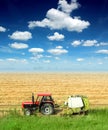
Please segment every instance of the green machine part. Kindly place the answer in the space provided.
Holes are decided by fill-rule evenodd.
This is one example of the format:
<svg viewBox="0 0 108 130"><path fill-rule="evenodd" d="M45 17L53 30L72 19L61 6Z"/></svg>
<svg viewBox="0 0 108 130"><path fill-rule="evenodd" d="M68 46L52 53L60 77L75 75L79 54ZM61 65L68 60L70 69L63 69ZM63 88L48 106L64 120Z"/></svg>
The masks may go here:
<svg viewBox="0 0 108 130"><path fill-rule="evenodd" d="M81 109L86 112L88 111L90 106L89 105L89 101L87 97L85 96L81 96L84 104L84 107Z"/></svg>

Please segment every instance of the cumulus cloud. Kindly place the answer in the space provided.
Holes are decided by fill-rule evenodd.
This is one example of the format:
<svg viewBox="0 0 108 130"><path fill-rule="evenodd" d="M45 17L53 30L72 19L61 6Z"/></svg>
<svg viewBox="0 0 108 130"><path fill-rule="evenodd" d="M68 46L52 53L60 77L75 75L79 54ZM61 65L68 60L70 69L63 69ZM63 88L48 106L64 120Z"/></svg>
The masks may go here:
<svg viewBox="0 0 108 130"><path fill-rule="evenodd" d="M100 46L107 46L108 44L107 42L102 42L101 41Z"/></svg>
<svg viewBox="0 0 108 130"><path fill-rule="evenodd" d="M79 46L81 43L81 41L80 40L76 40L72 42L71 45L75 47Z"/></svg>
<svg viewBox="0 0 108 130"><path fill-rule="evenodd" d="M1 26L0 27L0 32L5 32L6 30L7 29Z"/></svg>
<svg viewBox="0 0 108 130"><path fill-rule="evenodd" d="M76 59L79 63L80 62L84 61L84 58L78 58Z"/></svg>
<svg viewBox="0 0 108 130"><path fill-rule="evenodd" d="M74 18L69 15L69 13L75 9L79 8L78 7L78 5L76 1L74 0L75 1L70 3L72 4L69 4L65 1L67 0L60 1L62 0L60 0L58 4L59 4L58 7L58 9L56 9L52 8L48 10L46 14L46 18L45 18L41 21L31 21L27 23L29 23L28 27L30 28L39 27L47 27L51 29L65 29L69 31L73 31L82 32L84 28L85 29L89 27L88 26L91 24L88 21L82 20L78 17L74 17Z"/></svg>
<svg viewBox="0 0 108 130"><path fill-rule="evenodd" d="M24 40L24 41L28 40L32 38L32 34L30 32L26 31L22 32L23 31L16 31L11 35L9 35L9 39L10 38L14 40Z"/></svg>
<svg viewBox="0 0 108 130"><path fill-rule="evenodd" d="M37 61L41 58L43 58L42 52L43 54L44 50L41 48L32 48L28 50L31 54L32 53L33 56L29 58L32 59L30 60Z"/></svg>
<svg viewBox="0 0 108 130"><path fill-rule="evenodd" d="M62 49L64 47L62 46L56 46L56 49Z"/></svg>
<svg viewBox="0 0 108 130"><path fill-rule="evenodd" d="M58 46L54 49L49 49L48 52L54 55L59 55L68 53L68 51L67 50L62 48L58 48Z"/></svg>
<svg viewBox="0 0 108 130"><path fill-rule="evenodd" d="M108 54L108 50L103 50L105 49L96 51L96 53L104 54Z"/></svg>
<svg viewBox="0 0 108 130"><path fill-rule="evenodd" d="M59 9L64 12L70 14L71 12L79 7L79 3L78 5L77 0L71 0L71 3L69 5L66 0L59 0L58 5L58 9Z"/></svg>
<svg viewBox="0 0 108 130"><path fill-rule="evenodd" d="M64 35L62 34L57 33L59 32L55 32L53 36L47 36L48 39L52 41L54 40L59 41L64 39Z"/></svg>
<svg viewBox="0 0 108 130"><path fill-rule="evenodd" d="M41 48L32 48L28 50L29 52L34 53L43 53L45 51Z"/></svg>
<svg viewBox="0 0 108 130"><path fill-rule="evenodd" d="M83 46L87 46L85 47L89 46L88 47L92 46L96 46L97 42L98 44L97 40L86 40L85 42L84 40Z"/></svg>
<svg viewBox="0 0 108 130"><path fill-rule="evenodd" d="M25 49L29 47L28 44L23 43L19 43L15 42L11 44L8 45L12 48L17 49Z"/></svg>
<svg viewBox="0 0 108 130"><path fill-rule="evenodd" d="M95 46L96 47L103 46L107 46L108 44L107 42L100 42L96 40L76 40L72 42L71 45L75 47L79 46L80 45L86 47L90 47Z"/></svg>

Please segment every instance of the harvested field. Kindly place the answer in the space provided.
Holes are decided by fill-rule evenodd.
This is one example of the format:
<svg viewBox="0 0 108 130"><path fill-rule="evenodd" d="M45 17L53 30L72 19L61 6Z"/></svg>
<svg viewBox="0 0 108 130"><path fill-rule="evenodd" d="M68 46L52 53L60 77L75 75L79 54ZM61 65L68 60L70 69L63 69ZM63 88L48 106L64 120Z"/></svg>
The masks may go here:
<svg viewBox="0 0 108 130"><path fill-rule="evenodd" d="M24 101L31 101L31 94L33 91L36 95L39 92L51 92L56 102L59 104L63 103L67 98L67 96L72 95L76 95L74 94L81 95L79 94L88 96L89 100L90 100L90 104L98 105L107 105L108 103L108 73L1 73L0 76L0 103L1 109L5 107L5 105L13 105L10 107L13 107L17 105L22 105L20 104Z"/></svg>

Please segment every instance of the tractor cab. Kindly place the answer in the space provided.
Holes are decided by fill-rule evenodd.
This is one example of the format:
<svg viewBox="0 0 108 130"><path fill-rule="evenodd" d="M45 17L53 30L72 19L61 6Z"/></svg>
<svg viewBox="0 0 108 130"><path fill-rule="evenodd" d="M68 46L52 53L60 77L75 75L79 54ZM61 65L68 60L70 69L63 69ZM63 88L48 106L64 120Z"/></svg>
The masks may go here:
<svg viewBox="0 0 108 130"><path fill-rule="evenodd" d="M45 93L41 93L37 94L36 102L34 103L39 104L40 104L48 102L53 103L54 102L51 96L51 94Z"/></svg>

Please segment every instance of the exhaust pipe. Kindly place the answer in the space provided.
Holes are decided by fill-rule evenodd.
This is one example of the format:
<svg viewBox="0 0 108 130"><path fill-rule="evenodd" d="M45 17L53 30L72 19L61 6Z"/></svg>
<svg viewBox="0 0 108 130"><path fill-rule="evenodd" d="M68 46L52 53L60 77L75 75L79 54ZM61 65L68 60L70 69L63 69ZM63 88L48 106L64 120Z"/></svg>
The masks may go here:
<svg viewBox="0 0 108 130"><path fill-rule="evenodd" d="M32 93L32 101L34 105L34 93Z"/></svg>

